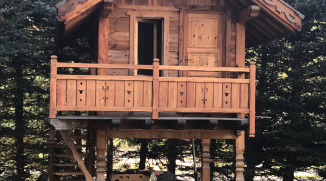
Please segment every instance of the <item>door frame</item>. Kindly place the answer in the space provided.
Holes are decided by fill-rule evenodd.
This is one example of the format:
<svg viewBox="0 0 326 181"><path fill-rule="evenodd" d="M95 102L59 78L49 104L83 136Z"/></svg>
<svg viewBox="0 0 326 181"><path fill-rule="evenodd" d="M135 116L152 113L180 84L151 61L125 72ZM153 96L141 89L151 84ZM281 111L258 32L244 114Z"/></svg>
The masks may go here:
<svg viewBox="0 0 326 181"><path fill-rule="evenodd" d="M138 22L143 20L146 19L162 19L163 21L163 30L162 35L163 33L162 45L163 43L162 50L162 60L160 60L162 65L166 64L168 62L169 44L169 18L171 14L171 13L158 12L154 12L132 11L128 11L126 14L130 16L130 51L129 64L137 64L138 62ZM130 76L137 75L137 71L135 70L129 70L129 74ZM166 71L163 71L162 75L165 77L168 76Z"/></svg>

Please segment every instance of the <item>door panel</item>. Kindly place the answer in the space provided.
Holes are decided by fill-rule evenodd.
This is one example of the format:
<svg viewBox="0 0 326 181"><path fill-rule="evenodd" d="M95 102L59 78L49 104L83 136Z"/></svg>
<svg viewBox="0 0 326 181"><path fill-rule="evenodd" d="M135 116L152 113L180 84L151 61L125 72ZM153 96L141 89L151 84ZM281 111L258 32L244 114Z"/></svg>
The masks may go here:
<svg viewBox="0 0 326 181"><path fill-rule="evenodd" d="M222 53L224 32L223 31L224 13L211 13L207 14L201 13L188 13L186 19L186 26L185 30L189 32L185 32L188 38L185 42L186 52L188 62L188 66L218 67L222 67ZM192 77L222 77L222 72L213 72L193 71L189 71L185 76Z"/></svg>

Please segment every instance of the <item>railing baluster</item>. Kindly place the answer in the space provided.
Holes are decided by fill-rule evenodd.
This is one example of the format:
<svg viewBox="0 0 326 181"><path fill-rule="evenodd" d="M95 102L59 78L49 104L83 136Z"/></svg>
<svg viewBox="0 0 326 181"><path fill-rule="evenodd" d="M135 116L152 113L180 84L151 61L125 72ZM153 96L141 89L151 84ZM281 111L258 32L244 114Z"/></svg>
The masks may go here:
<svg viewBox="0 0 326 181"><path fill-rule="evenodd" d="M51 57L51 71L50 88L50 103L49 118L55 118L56 116L56 90L57 72L57 56L53 55Z"/></svg>
<svg viewBox="0 0 326 181"><path fill-rule="evenodd" d="M152 119L158 119L158 114L159 96L159 59L154 59L153 62L153 93L153 106Z"/></svg>
<svg viewBox="0 0 326 181"><path fill-rule="evenodd" d="M249 103L250 105L249 110L250 108L249 119L250 123L249 132L249 137L255 137L255 108L256 84L256 63L255 61L251 61L250 64L250 99Z"/></svg>

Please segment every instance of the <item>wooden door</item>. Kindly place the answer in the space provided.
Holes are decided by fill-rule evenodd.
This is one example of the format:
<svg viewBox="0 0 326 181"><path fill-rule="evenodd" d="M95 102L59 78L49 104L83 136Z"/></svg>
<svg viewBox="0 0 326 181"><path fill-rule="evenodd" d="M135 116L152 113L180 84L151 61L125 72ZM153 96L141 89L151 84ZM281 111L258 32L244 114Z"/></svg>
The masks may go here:
<svg viewBox="0 0 326 181"><path fill-rule="evenodd" d="M188 13L185 20L186 24L185 33L185 49L186 61L189 67L190 66L219 67L223 66L222 61L223 48L224 32L224 13ZM222 77L222 72L214 72L192 71L188 71L184 76L193 77Z"/></svg>

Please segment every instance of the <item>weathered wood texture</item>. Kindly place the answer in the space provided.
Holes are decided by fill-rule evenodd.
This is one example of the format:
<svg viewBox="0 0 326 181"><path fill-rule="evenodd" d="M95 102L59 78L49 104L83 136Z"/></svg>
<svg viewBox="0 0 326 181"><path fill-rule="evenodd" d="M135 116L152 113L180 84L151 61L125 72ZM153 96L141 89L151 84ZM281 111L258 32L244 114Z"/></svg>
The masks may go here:
<svg viewBox="0 0 326 181"><path fill-rule="evenodd" d="M108 29L109 27L109 45L108 56L111 64L128 64L133 62L134 58L134 45L136 40L134 40L134 35L130 32L134 32L137 27L130 19L136 17L133 15L127 15L127 12L133 11L133 9L127 8L122 9L117 8L109 15L109 19L110 23ZM168 26L168 31L166 41L164 42L166 47L167 52L164 53L164 65L178 65L178 45L179 13L174 11L175 12L165 11L160 11L156 13L158 17L167 16ZM109 75L128 75L128 70L124 69L109 69ZM167 70L166 73L167 76L175 76L176 78L178 72L174 70ZM146 17L146 15L143 16Z"/></svg>

